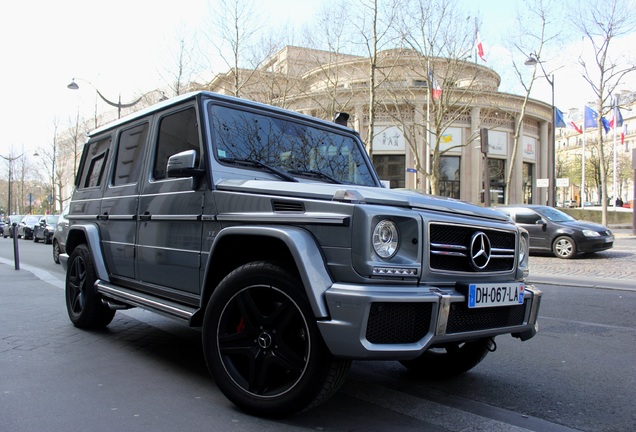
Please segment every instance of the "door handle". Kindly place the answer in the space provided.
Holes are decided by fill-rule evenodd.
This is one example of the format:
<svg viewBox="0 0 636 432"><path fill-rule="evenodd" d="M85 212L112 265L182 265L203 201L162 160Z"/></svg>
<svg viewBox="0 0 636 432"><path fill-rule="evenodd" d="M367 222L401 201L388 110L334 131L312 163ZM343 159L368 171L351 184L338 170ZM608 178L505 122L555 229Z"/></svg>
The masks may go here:
<svg viewBox="0 0 636 432"><path fill-rule="evenodd" d="M149 212L145 212L144 214L140 215L139 215L138 219L141 221L149 221L151 218L151 214L150 216Z"/></svg>

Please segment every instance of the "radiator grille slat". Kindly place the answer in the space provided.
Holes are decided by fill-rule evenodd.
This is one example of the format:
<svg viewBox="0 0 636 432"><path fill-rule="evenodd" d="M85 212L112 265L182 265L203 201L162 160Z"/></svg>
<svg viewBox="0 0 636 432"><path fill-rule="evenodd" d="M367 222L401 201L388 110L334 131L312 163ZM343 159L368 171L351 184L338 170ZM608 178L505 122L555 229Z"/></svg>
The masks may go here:
<svg viewBox="0 0 636 432"><path fill-rule="evenodd" d="M468 308L465 303L453 303L450 310L446 332L448 334L460 333L521 325L524 323L527 300L522 305L506 306L483 308Z"/></svg>
<svg viewBox="0 0 636 432"><path fill-rule="evenodd" d="M448 224L430 223L429 230L430 269L434 270L466 273L483 272L508 272L514 270L515 260L516 233L512 231L509 232L470 226ZM475 269L471 264L470 249L472 236L479 232L484 233L488 238L491 249L491 255L487 266L482 269Z"/></svg>

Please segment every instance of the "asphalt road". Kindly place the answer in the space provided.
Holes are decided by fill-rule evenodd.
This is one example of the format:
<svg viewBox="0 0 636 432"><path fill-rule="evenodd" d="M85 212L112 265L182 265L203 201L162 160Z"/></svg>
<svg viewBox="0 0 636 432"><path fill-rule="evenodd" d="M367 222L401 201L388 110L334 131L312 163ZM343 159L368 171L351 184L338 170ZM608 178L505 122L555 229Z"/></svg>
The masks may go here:
<svg viewBox="0 0 636 432"><path fill-rule="evenodd" d="M384 431L388 430L447 431L621 431L632 430L636 422L636 379L633 373L636 350L636 291L629 289L629 281L635 281L636 239L618 239L612 251L568 261L549 257L531 257L531 269L541 269L534 274L544 292L540 316L541 332L527 343L505 336L497 338L498 351L489 354L481 364L462 377L441 381L418 381L396 362L354 362L348 380L336 396L318 409L280 421L258 419L239 412L222 396L207 373L203 359L199 332L143 310L120 311L106 332L88 332L75 329L68 320L64 306L62 269L52 261L51 246L19 240L22 270L15 273L10 239L0 239L0 407L2 431L71 431L76 430L203 431ZM590 279L611 274L603 288L587 287ZM556 273L570 284L556 284L547 279ZM609 286L613 280L623 281L617 288Z"/></svg>

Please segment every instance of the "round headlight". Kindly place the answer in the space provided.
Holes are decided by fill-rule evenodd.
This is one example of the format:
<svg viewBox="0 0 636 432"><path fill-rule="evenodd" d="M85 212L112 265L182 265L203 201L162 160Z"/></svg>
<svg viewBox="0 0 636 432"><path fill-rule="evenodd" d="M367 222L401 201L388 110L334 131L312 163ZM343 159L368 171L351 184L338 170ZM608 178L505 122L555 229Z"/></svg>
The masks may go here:
<svg viewBox="0 0 636 432"><path fill-rule="evenodd" d="M376 254L382 258L390 258L396 254L399 242L397 226L394 222L385 219L379 222L374 228L372 242L373 240L373 246Z"/></svg>

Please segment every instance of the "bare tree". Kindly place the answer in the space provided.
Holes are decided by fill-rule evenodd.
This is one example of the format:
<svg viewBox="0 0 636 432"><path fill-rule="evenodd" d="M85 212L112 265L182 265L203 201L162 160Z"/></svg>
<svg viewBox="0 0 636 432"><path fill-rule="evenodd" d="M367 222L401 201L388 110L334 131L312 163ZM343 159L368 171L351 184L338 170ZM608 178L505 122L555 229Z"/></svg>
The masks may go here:
<svg viewBox="0 0 636 432"><path fill-rule="evenodd" d="M557 4L555 0L533 0L527 2L517 10L515 21L516 31L513 39L513 53L519 54L519 57L512 55L512 65L519 82L524 90L524 97L514 129L512 152L506 175L506 191L504 200L506 204L510 203L510 186L520 144L522 140L527 104L531 94L533 86L537 79L543 79L541 73L546 72L543 63L547 63L544 53L549 46L557 40L561 30ZM527 66L517 62L517 58L526 60L529 52L534 57L535 63L528 78ZM550 82L550 86L554 85L549 76L545 76Z"/></svg>
<svg viewBox="0 0 636 432"><path fill-rule="evenodd" d="M257 45L257 38L263 27L262 21L256 13L257 9L255 0L218 0L210 12L213 18L209 27L211 31L207 36L216 50L219 57L230 71L224 75L233 96L241 97L243 88L257 72L259 63L267 57L262 57L256 60L252 48Z"/></svg>
<svg viewBox="0 0 636 432"><path fill-rule="evenodd" d="M202 66L197 59L199 57L196 53L195 49L198 45L197 36L190 33L184 24L175 35L172 65L160 74L167 83L172 95L179 95L185 93L190 90L192 80L197 71L201 70Z"/></svg>
<svg viewBox="0 0 636 432"><path fill-rule="evenodd" d="M602 224L607 224L607 207L608 201L607 174L603 141L603 132L602 115L611 110L611 97L618 86L622 84L625 77L636 70L636 65L633 59L629 60L615 54L612 48L617 39L636 30L636 16L633 12L636 8L634 0L587 0L583 2L579 0L576 4L577 11L576 18L572 20L573 24L583 34L583 38L593 51L593 58L590 65L582 54L579 59L583 77L590 86L596 98L596 110L599 114L597 120L597 129L600 142L599 149L601 188Z"/></svg>
<svg viewBox="0 0 636 432"><path fill-rule="evenodd" d="M393 47L399 42L399 35L396 31L397 18L401 0L391 0L380 9L377 0L361 0L358 15L354 21L354 26L358 32L358 37L369 60L368 85L369 92L368 113L368 126L366 142L367 151L372 157L376 107L376 97L378 88L381 87L386 77L390 75L390 71L386 70L379 72L378 63L378 52L387 47Z"/></svg>
<svg viewBox="0 0 636 432"><path fill-rule="evenodd" d="M312 65L311 74L304 77L305 85L298 89L302 95L311 99L313 103L319 106L321 112L317 114L331 120L336 112L345 111L352 99L354 94L350 87L346 88L340 85L342 81L346 81L341 66L343 62L356 58L352 53L355 48L350 24L352 20L353 12L350 4L343 2L331 2L325 4L318 12L313 25L305 28L303 35L303 46L312 49L305 54L309 56L308 63ZM308 89L315 85L321 85L323 89L319 94Z"/></svg>
<svg viewBox="0 0 636 432"><path fill-rule="evenodd" d="M450 151L456 150L462 143L449 146L444 143L446 131L461 118L468 115L474 100L480 90L488 90L477 78L477 68L467 63L473 46L473 31L468 18L459 8L455 0L413 0L403 4L400 25L403 42L411 51L404 54L404 63L409 65L404 73L408 83L393 79L389 88L395 103L392 110L387 107L388 111L394 113L394 120L400 124L415 160L415 169L429 184L426 191L436 195L440 193L439 180L444 155ZM421 98L422 88L426 89L425 98ZM466 141L470 143L475 138L471 136ZM424 148L418 146L423 140ZM416 117L425 121L414 121Z"/></svg>

